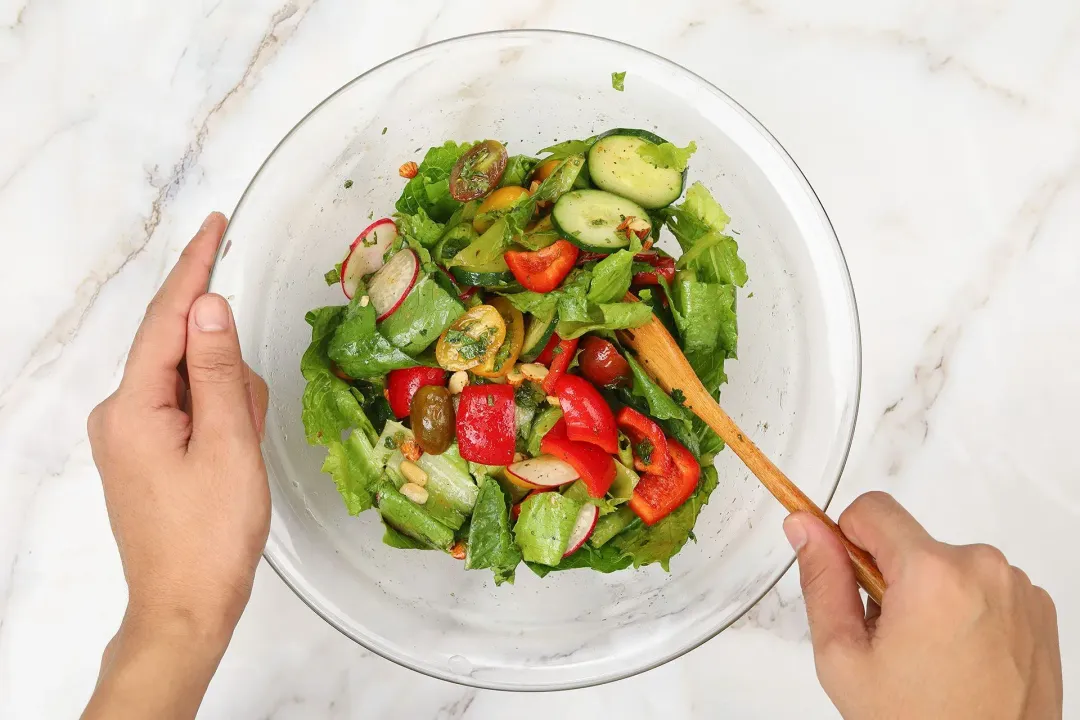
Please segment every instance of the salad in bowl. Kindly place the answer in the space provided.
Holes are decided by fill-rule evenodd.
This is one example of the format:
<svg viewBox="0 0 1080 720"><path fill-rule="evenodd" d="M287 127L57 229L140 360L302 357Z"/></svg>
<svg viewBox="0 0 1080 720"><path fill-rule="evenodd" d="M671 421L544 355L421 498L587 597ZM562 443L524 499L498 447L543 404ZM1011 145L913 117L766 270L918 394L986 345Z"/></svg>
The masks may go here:
<svg viewBox="0 0 1080 720"><path fill-rule="evenodd" d="M328 449L322 469L333 479L350 515L377 511L385 526L383 542L398 549L443 551L462 561L465 570L491 570L497 584L512 582L522 562L541 578L551 571L586 568L605 573L656 563L666 567L687 541L718 480L712 460L724 443L684 405L680 392L664 392L620 344L616 331L642 326L655 315L670 329L704 386L718 396L727 359L737 356L736 291L748 278L736 241L724 231L729 218L703 184L686 184L695 143L680 147L646 130L619 128L589 138L558 143L532 155L511 155L500 141L446 142L398 169L406 181L392 216L375 221L352 242L342 262L326 274L327 283L340 286L347 302L310 310L311 342L302 358L302 418L307 441ZM665 228L682 248L676 259L655 246Z"/></svg>

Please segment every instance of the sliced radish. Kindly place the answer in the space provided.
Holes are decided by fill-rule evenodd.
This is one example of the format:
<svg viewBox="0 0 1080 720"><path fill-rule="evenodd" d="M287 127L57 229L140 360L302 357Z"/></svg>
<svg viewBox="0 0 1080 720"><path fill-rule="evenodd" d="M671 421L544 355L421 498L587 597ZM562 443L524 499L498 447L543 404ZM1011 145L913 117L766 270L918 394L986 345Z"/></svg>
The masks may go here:
<svg viewBox="0 0 1080 720"><path fill-rule="evenodd" d="M568 463L551 455L541 455L514 463L507 467L507 473L520 480L529 486L543 488L557 487L577 480L579 476L576 470Z"/></svg>
<svg viewBox="0 0 1080 720"><path fill-rule="evenodd" d="M372 278L369 284L368 293L371 302L378 315L377 320L381 321L388 317L400 306L415 284L420 270L420 261L413 249L405 248L394 255Z"/></svg>
<svg viewBox="0 0 1080 720"><path fill-rule="evenodd" d="M379 270L383 264L383 256L397 238L398 234L396 226L390 218L383 218L375 222L363 231L350 246L349 252L341 268L341 286L346 297L351 299L363 277Z"/></svg>
<svg viewBox="0 0 1080 720"><path fill-rule="evenodd" d="M581 547L591 535L597 523L599 515L599 507L590 503L582 506L568 540L567 549L563 557L571 555Z"/></svg>

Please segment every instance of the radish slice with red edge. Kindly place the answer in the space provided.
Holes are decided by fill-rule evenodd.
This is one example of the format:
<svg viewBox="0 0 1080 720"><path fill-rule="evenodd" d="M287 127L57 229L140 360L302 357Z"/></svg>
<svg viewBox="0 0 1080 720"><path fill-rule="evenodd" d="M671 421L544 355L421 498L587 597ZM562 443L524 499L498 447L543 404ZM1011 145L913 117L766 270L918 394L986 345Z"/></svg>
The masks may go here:
<svg viewBox="0 0 1080 720"><path fill-rule="evenodd" d="M349 252L342 265L340 276L341 287L346 297L351 299L360 283L361 278L377 271L383 266L383 256L397 238L398 234L396 226L390 218L383 218L375 222L358 235L350 246Z"/></svg>
<svg viewBox="0 0 1080 720"><path fill-rule="evenodd" d="M540 488L548 488L557 487L577 480L579 476L577 471L568 463L551 455L541 455L511 464L507 468L507 472L527 483Z"/></svg>
<svg viewBox="0 0 1080 720"><path fill-rule="evenodd" d="M409 247L398 252L381 268L376 272L369 283L368 294L371 302L377 314L377 320L381 321L387 318L400 306L415 284L420 271L420 262L416 253Z"/></svg>
<svg viewBox="0 0 1080 720"><path fill-rule="evenodd" d="M592 534L599 518L599 507L587 502L580 510L568 540L567 549L562 557L568 557L580 548Z"/></svg>

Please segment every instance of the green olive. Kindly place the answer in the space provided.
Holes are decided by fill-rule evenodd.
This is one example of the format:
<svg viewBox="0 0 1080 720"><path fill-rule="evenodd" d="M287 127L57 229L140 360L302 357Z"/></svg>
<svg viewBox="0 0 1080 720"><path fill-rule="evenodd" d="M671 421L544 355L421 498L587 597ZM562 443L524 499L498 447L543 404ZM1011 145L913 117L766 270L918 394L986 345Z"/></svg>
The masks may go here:
<svg viewBox="0 0 1080 720"><path fill-rule="evenodd" d="M451 394L445 387L428 385L421 387L414 396L410 412L410 418L413 432L417 442L425 453L437 455L446 451L455 437L455 418Z"/></svg>

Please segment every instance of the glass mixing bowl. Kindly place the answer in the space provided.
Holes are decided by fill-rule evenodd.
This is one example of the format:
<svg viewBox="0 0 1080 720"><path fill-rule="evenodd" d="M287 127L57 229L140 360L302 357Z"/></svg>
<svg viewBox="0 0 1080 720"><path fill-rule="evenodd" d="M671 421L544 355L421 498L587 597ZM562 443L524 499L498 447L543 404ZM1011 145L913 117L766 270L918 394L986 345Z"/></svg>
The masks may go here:
<svg viewBox="0 0 1080 720"><path fill-rule="evenodd" d="M348 83L304 117L262 165L234 212L210 287L232 301L246 359L267 381L272 395L263 449L274 503L266 557L287 584L316 612L363 647L430 676L479 687L516 690L566 689L624 678L675 658L711 638L735 621L771 588L794 560L780 528L785 513L729 451L716 460L721 482L695 528L696 540L672 560L670 575L657 566L605 575L588 570L553 573L540 580L522 564L515 585L495 586L490 571L464 571L462 563L442 553L394 550L381 543L382 529L376 512L350 518L330 478L319 471L326 450L306 445L299 412L303 385L298 362L310 339L304 316L308 308L345 302L339 289L322 280L370 218L390 215L403 185L397 167L448 139L501 139L512 153L533 153L555 141L585 137L616 126L650 129L681 145L696 140L689 179L702 181L728 211L751 277L739 298L739 359L727 364L730 379L721 396L726 410L814 501L826 506L838 482L852 438L860 386L859 328L851 281L831 224L806 179L780 145L746 110L708 82L670 61L618 42L564 32L518 31L476 35L436 43L389 61ZM624 93L612 89L611 71L627 71ZM678 253L667 232L661 246Z"/></svg>

